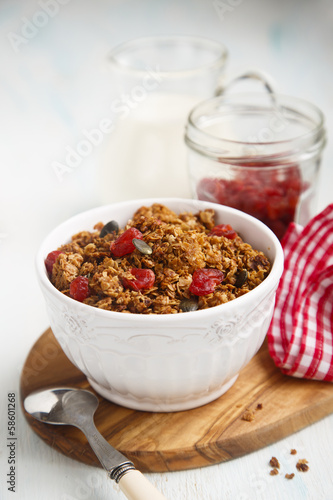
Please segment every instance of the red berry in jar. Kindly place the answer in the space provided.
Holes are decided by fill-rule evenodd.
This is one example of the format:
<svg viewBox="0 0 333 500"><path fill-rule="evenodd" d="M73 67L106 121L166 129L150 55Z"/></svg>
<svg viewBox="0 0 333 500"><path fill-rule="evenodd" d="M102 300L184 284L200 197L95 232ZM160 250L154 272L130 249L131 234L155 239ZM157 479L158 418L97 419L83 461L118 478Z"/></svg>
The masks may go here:
<svg viewBox="0 0 333 500"><path fill-rule="evenodd" d="M217 269L209 269L205 268L195 270L192 277L192 282L189 288L190 292L196 295L201 296L209 294L214 292L216 286L222 282L224 278L224 273Z"/></svg>
<svg viewBox="0 0 333 500"><path fill-rule="evenodd" d="M214 227L213 227L209 234L210 235L223 236L229 239L234 239L237 237L237 233L233 230L232 226L228 224L221 224Z"/></svg>
<svg viewBox="0 0 333 500"><path fill-rule="evenodd" d="M47 255L47 256L44 262L45 262L45 266L47 271L50 277L52 274L53 266L57 259L59 255L63 253L63 252L56 250L51 252Z"/></svg>
<svg viewBox="0 0 333 500"><path fill-rule="evenodd" d="M123 286L132 290L136 290L137 291L143 289L148 289L152 287L155 281L155 275L153 271L149 269L131 268L131 274L136 278L134 279L123 278Z"/></svg>
<svg viewBox="0 0 333 500"><path fill-rule="evenodd" d="M238 172L233 179L203 178L197 186L197 194L199 199L213 202L236 208L259 219L274 231L280 240L286 231L290 222L294 220L296 210L301 194L307 187L302 180L300 169L297 165L281 166L269 161L258 163L254 162L239 166L245 168Z"/></svg>
<svg viewBox="0 0 333 500"><path fill-rule="evenodd" d="M89 281L87 277L81 276L79 276L73 280L70 284L70 296L74 299L80 302L83 302L90 295L89 286Z"/></svg>
<svg viewBox="0 0 333 500"><path fill-rule="evenodd" d="M136 249L132 241L134 239L143 239L143 235L137 228L132 227L123 232L115 241L111 243L110 248L111 253L114 257L118 258L131 253Z"/></svg>

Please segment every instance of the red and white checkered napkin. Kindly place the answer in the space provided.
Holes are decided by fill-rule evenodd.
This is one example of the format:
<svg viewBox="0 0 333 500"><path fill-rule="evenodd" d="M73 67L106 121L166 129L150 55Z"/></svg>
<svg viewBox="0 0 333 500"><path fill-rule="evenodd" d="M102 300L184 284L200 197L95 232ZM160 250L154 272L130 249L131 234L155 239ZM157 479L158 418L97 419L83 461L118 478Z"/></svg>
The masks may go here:
<svg viewBox="0 0 333 500"><path fill-rule="evenodd" d="M277 292L275 310L268 334L268 345L270 354L276 364L285 374L297 377L329 381L333 381L333 203L322 212L311 220L305 228L292 223L282 241L285 258L285 268Z"/></svg>

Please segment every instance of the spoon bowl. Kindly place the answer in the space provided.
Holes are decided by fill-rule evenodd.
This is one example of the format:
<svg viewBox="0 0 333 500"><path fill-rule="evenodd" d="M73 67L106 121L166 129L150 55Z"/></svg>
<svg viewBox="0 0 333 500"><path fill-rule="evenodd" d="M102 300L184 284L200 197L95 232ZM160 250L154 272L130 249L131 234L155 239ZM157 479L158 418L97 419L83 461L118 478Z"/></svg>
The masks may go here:
<svg viewBox="0 0 333 500"><path fill-rule="evenodd" d="M25 410L36 419L48 423L58 425L72 425L81 429L86 419L90 420L93 416L98 406L98 399L91 391L63 388L58 388L51 390L45 390L30 394L24 401Z"/></svg>
<svg viewBox="0 0 333 500"><path fill-rule="evenodd" d="M134 464L118 451L111 446L101 435L95 426L93 418L98 405L98 399L92 392L80 389L70 388L53 388L32 393L25 398L24 405L26 412L39 421L50 424L61 425L71 425L77 427L85 434L89 443L103 467L107 472L109 477L119 483L120 488L129 500L162 500L166 498L139 472L135 469Z"/></svg>

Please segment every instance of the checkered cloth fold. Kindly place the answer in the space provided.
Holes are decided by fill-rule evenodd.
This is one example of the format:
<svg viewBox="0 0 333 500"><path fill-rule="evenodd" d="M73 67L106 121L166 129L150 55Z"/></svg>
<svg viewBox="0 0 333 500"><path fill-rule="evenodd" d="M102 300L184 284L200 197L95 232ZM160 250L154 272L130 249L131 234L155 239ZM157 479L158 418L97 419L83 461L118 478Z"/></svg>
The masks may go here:
<svg viewBox="0 0 333 500"><path fill-rule="evenodd" d="M270 354L276 364L283 373L297 377L328 381L333 381L333 203L310 221L304 228L292 222L282 241L285 259L284 271L277 290L275 310L268 334L268 345Z"/></svg>

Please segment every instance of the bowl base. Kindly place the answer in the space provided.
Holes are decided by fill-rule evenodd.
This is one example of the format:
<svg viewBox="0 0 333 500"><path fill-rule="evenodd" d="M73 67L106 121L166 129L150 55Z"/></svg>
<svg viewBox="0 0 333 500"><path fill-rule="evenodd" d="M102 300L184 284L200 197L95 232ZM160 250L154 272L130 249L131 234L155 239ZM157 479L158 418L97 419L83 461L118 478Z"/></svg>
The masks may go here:
<svg viewBox="0 0 333 500"><path fill-rule="evenodd" d="M233 386L237 379L239 374L237 374L217 390L208 394L201 396L194 400L184 400L168 401L158 398L153 399L148 397L140 400L132 396L128 395L124 396L114 392L113 390L108 389L89 378L88 381L94 390L103 397L111 402L127 408L141 411L158 412L175 412L193 409L209 403L220 397Z"/></svg>

